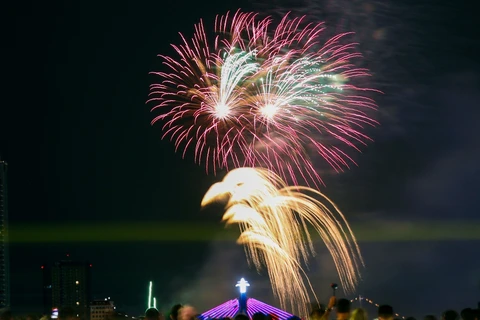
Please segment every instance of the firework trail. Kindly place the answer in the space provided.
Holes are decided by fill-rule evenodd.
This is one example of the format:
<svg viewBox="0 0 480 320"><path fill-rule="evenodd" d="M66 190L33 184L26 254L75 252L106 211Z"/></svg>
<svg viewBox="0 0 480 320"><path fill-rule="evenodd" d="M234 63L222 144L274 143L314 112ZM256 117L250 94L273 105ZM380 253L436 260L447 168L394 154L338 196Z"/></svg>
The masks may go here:
<svg viewBox="0 0 480 320"><path fill-rule="evenodd" d="M242 167L265 167L275 172L287 181L297 184L301 181L317 186L322 182L311 159L316 153L337 172L349 167L354 162L348 155L348 149L357 149L369 139L364 132L365 127L377 124L368 114L377 108L375 102L367 96L372 89L359 87L357 80L369 75L367 70L355 67L354 61L361 56L355 50L355 43L344 42L349 33L343 33L326 40L322 39L323 24L305 24L302 17L291 19L286 15L275 28L270 18L259 19L255 13L234 13L216 17L213 41L209 41L202 21L196 27L191 41L182 36L182 44L173 46L178 58L161 56L169 72L153 72L161 81L152 85L149 102L154 104L152 110L156 115L151 123L163 122L163 137L169 137L175 145L176 150L183 149L183 157L189 150L193 151L195 162L205 164L207 172Z"/></svg>
<svg viewBox="0 0 480 320"><path fill-rule="evenodd" d="M345 218L333 202L320 192L307 187L288 187L280 177L267 169L239 168L229 172L222 181L211 186L202 200L202 207L215 201L228 200L223 219L228 224L238 224L241 232L237 242L245 246L248 259L259 270L263 265L267 269L272 285L273 292L279 299L282 307L290 306L292 310L298 311L301 316L308 316L307 306L309 299L309 289L315 294L301 265L307 262L310 255L315 254L308 226L313 227L323 240L334 261L343 286L347 292L353 291L359 279L359 264L363 262L356 240Z"/></svg>

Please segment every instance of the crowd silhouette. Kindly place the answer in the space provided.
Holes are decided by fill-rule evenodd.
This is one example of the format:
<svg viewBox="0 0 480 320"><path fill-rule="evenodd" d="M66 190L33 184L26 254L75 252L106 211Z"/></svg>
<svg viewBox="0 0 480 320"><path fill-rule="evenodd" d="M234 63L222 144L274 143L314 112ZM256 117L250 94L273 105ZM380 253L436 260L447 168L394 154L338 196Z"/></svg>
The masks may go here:
<svg viewBox="0 0 480 320"><path fill-rule="evenodd" d="M332 295L326 307L320 305L312 309L310 315L306 320L367 320L371 319L380 320L401 320L396 315L392 306L388 305L380 305L377 309L376 314L367 314L366 310L362 308L357 308L353 309L351 301L346 299L338 299ZM279 320L275 314L256 313L251 317L245 314L239 313L233 319L229 318L208 319L197 313L192 306L175 304L167 316L163 316L157 309L151 308L146 311L145 316L145 320ZM404 320L480 320L480 308L465 308L459 312L450 309L445 311L438 316L434 315L426 315L421 319L417 319L413 317L409 317ZM300 318L294 316L287 320L300 320Z"/></svg>
<svg viewBox="0 0 480 320"><path fill-rule="evenodd" d="M392 306L388 305L380 305L377 309L377 313L368 315L366 309L360 308L352 309L352 304L350 300L344 299L338 299L333 295L329 300L327 307L320 304L312 309L306 320L401 320L394 315L396 315ZM215 318L217 319L206 318L197 312L193 306L187 305L175 304L166 317L155 308L151 308L147 309L144 316L144 320L279 320L279 317L274 314L255 313L250 317L246 314L239 313L233 318ZM444 311L440 316L432 315L426 315L421 319L417 319L413 317L409 317L404 320L480 320L480 308L465 308L459 312L450 309ZM79 320L73 308L68 307L59 309L58 320ZM0 320L15 320L14 316L9 309L3 309L0 313ZM44 316L40 318L33 315L29 315L21 319L30 320L50 320L49 316ZM104 320L115 320L119 318L117 314L113 313L106 316ZM299 317L293 316L286 320L301 320Z"/></svg>

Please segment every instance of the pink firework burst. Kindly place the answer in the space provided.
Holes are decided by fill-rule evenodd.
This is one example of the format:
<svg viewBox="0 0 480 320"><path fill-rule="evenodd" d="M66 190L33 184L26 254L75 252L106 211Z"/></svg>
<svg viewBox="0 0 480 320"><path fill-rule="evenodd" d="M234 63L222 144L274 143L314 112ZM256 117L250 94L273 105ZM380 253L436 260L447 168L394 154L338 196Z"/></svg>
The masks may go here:
<svg viewBox="0 0 480 320"><path fill-rule="evenodd" d="M286 15L275 28L271 18L260 19L256 14L238 12L233 15L216 16L213 40L209 41L202 22L196 25L193 38L189 40L182 36L182 44L173 46L178 56L174 58L161 55L168 72L152 72L160 78L160 82L152 85L149 102L155 104L152 110L156 115L152 123L163 122L163 138L168 137L174 142L176 150L183 149L184 157L188 150L193 150L195 162L205 164L207 172L240 167L262 167L272 170L287 180L297 184L301 181L317 186L322 180L311 160L315 152L338 173L355 161L348 155L348 149L357 149L369 139L364 130L366 126L373 126L377 123L369 115L377 106L367 93L373 89L358 87L356 79L368 76L368 70L356 67L353 61L362 57L355 49L355 43L345 43L347 32L326 40L322 39L323 24L305 24L302 18L291 19Z"/></svg>

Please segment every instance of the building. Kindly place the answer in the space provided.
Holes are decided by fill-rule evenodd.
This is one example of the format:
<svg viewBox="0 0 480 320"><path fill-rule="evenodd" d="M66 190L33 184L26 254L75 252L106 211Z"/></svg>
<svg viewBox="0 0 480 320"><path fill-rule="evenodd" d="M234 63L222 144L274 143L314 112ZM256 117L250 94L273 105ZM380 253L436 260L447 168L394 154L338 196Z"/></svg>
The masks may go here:
<svg viewBox="0 0 480 320"><path fill-rule="evenodd" d="M248 298L246 294L247 288L250 284L242 278L235 287L239 287L240 295L238 298L227 301L222 304L202 313L198 318L202 320L218 319L223 318L234 318L238 314L246 314L251 320L254 313L258 312L273 315L275 319L282 320L292 319L293 315L284 311L252 298Z"/></svg>
<svg viewBox="0 0 480 320"><path fill-rule="evenodd" d="M9 264L8 241L8 212L7 167L7 163L0 160L0 308L9 307L10 305L10 294L9 281L10 277L9 272Z"/></svg>
<svg viewBox="0 0 480 320"><path fill-rule="evenodd" d="M115 309L114 302L108 299L104 299L106 300L95 300L91 302L90 307L90 320L103 320L112 318L115 311Z"/></svg>
<svg viewBox="0 0 480 320"><path fill-rule="evenodd" d="M46 312L50 313L55 309L59 310L64 307L72 307L81 320L89 320L89 304L91 300L91 265L86 262L65 260L57 262L51 267L42 266L44 285L43 283L44 297L44 308Z"/></svg>
<svg viewBox="0 0 480 320"><path fill-rule="evenodd" d="M43 314L48 315L48 314L52 314L53 310L52 291L52 270L44 265L41 266L42 271L43 281L43 308L44 306ZM56 311L57 311L58 314L58 308ZM53 317L51 318L55 318L57 317Z"/></svg>

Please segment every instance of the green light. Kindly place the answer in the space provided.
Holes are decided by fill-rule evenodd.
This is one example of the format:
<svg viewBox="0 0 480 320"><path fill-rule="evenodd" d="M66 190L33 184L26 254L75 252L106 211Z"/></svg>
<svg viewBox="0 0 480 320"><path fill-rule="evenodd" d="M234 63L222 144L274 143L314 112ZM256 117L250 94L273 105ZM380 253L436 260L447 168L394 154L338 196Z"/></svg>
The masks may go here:
<svg viewBox="0 0 480 320"><path fill-rule="evenodd" d="M14 225L10 227L9 240L11 244L79 243L102 243L177 242L200 242L223 241L235 241L238 236L238 230L231 228L224 229L219 222L184 222L180 223L156 222L143 223L135 222L113 223L86 223L31 225ZM465 241L480 240L480 220L453 221L400 221L390 222L384 221L352 222L351 225L358 241L363 242L392 242L415 241Z"/></svg>
<svg viewBox="0 0 480 320"><path fill-rule="evenodd" d="M149 284L149 289L148 298L147 309L151 308L152 292L152 281L150 281Z"/></svg>

